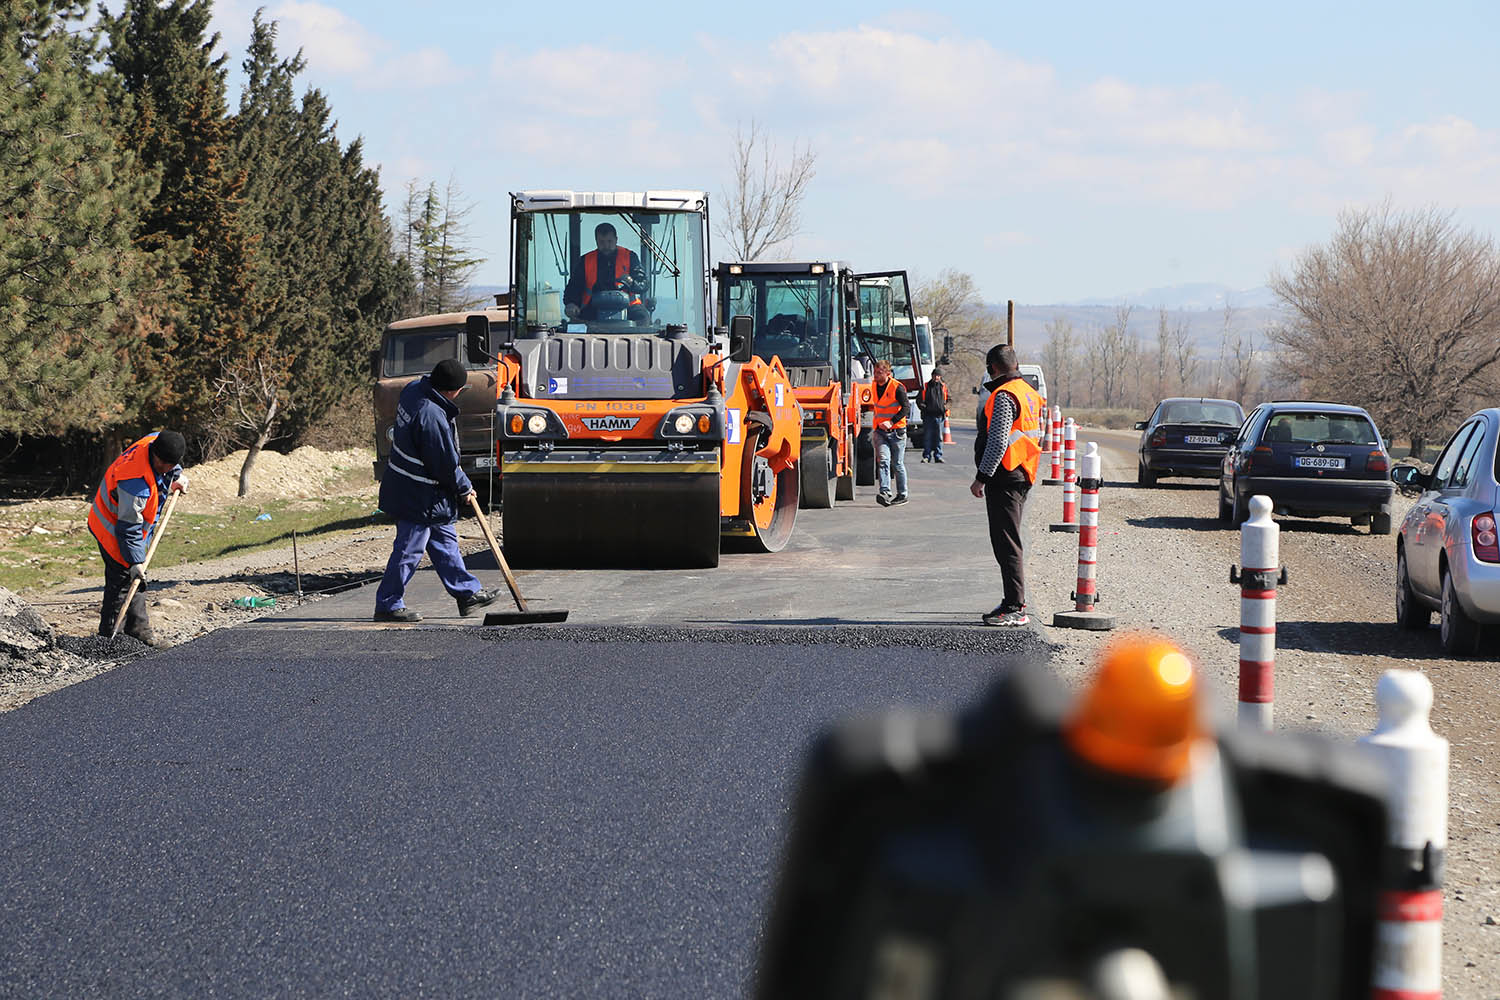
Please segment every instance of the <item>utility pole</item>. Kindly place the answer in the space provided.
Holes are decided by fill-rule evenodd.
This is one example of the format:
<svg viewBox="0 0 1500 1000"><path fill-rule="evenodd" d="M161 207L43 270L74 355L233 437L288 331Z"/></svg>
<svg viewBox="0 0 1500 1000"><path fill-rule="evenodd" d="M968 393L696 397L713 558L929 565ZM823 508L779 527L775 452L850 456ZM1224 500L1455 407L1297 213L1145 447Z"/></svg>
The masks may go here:
<svg viewBox="0 0 1500 1000"><path fill-rule="evenodd" d="M1013 347L1014 343L1014 300L1007 300L1007 345Z"/></svg>

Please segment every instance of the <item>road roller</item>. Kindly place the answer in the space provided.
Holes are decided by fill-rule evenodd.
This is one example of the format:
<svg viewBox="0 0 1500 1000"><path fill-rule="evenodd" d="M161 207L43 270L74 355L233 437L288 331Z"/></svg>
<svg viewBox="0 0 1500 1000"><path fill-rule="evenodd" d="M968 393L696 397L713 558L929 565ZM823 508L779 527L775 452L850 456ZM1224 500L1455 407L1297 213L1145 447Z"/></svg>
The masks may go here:
<svg viewBox="0 0 1500 1000"><path fill-rule="evenodd" d="M528 191L512 194L512 306L509 330L498 357L495 437L502 484L504 548L512 565L531 568L613 567L622 568L714 567L723 548L778 552L791 537L799 503L802 411L783 363L754 356L752 319L736 316L725 326L713 326L708 284L709 202L706 192L674 191L631 192ZM491 341L487 314L468 316L468 346L479 357Z"/></svg>
<svg viewBox="0 0 1500 1000"><path fill-rule="evenodd" d="M919 348L915 340L909 279L905 270L856 274L847 263L836 261L722 262L715 269L721 322L737 314L752 318L754 355L765 361L784 364L803 412L799 500L803 508L830 508L835 500L855 500L857 486L875 484L875 458L873 444L873 365L876 360L888 360L896 373L920 371Z"/></svg>

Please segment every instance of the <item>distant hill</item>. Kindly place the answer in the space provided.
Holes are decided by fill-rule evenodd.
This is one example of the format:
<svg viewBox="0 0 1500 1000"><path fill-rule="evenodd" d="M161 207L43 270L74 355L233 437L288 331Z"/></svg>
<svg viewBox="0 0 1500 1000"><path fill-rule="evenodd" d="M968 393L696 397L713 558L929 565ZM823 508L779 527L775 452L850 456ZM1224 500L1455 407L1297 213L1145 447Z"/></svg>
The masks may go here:
<svg viewBox="0 0 1500 1000"><path fill-rule="evenodd" d="M1109 298L1091 298L1064 304L1082 306L1112 306L1119 304L1154 310L1164 307L1170 310L1194 311L1221 310L1227 302L1237 309L1268 308L1274 307L1279 303L1273 292L1265 286L1239 290L1224 285L1211 283L1190 283L1150 289L1137 293Z"/></svg>

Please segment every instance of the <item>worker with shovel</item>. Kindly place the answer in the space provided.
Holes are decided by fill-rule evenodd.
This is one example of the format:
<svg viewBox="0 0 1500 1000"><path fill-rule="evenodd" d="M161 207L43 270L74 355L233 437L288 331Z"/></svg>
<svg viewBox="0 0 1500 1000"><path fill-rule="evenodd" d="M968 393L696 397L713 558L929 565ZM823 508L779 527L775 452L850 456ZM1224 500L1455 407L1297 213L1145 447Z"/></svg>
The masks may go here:
<svg viewBox="0 0 1500 1000"><path fill-rule="evenodd" d="M456 359L439 361L430 374L408 384L400 393L388 465L381 479L379 506L397 521L396 539L382 580L377 590L374 621L412 623L422 621L421 613L404 605L404 590L426 551L446 591L456 600L460 616L495 602L496 592L483 590L479 581L465 566L454 525L460 504L473 506L475 495L472 484L460 465L456 421L459 410L455 400L467 385L467 371Z"/></svg>
<svg viewBox="0 0 1500 1000"><path fill-rule="evenodd" d="M88 526L99 547L104 564L105 578L99 634L113 637L123 609L124 632L142 642L163 649L168 643L154 638L143 593L148 552L166 494L186 492L187 482L180 464L185 452L185 438L177 431L165 430L143 437L125 450L106 470L88 514Z"/></svg>

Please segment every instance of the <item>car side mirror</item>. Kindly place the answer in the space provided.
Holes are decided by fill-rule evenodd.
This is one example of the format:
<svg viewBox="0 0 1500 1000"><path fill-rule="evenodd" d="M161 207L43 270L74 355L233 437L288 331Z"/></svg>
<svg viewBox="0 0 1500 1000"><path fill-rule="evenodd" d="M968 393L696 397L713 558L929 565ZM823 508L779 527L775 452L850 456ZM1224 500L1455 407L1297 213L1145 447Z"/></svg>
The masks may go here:
<svg viewBox="0 0 1500 1000"><path fill-rule="evenodd" d="M373 378L379 379L381 375L382 357L382 353L379 349L371 350L369 357L371 374Z"/></svg>
<svg viewBox="0 0 1500 1000"><path fill-rule="evenodd" d="M753 340L754 322L753 317L746 315L736 315L731 318L729 338L730 344L730 359L737 362L747 362L753 357Z"/></svg>
<svg viewBox="0 0 1500 1000"><path fill-rule="evenodd" d="M1398 464L1391 469L1390 475L1391 481L1404 490L1421 490L1427 488L1431 480L1430 474L1422 472L1419 468L1410 465Z"/></svg>
<svg viewBox="0 0 1500 1000"><path fill-rule="evenodd" d="M1137 421L1134 425L1134 429L1138 430L1142 430L1146 429L1147 425L1147 421Z"/></svg>
<svg viewBox="0 0 1500 1000"><path fill-rule="evenodd" d="M488 350L490 339L490 324L488 316L481 314L471 314L466 317L465 329L467 358L470 364L481 364L493 359Z"/></svg>

